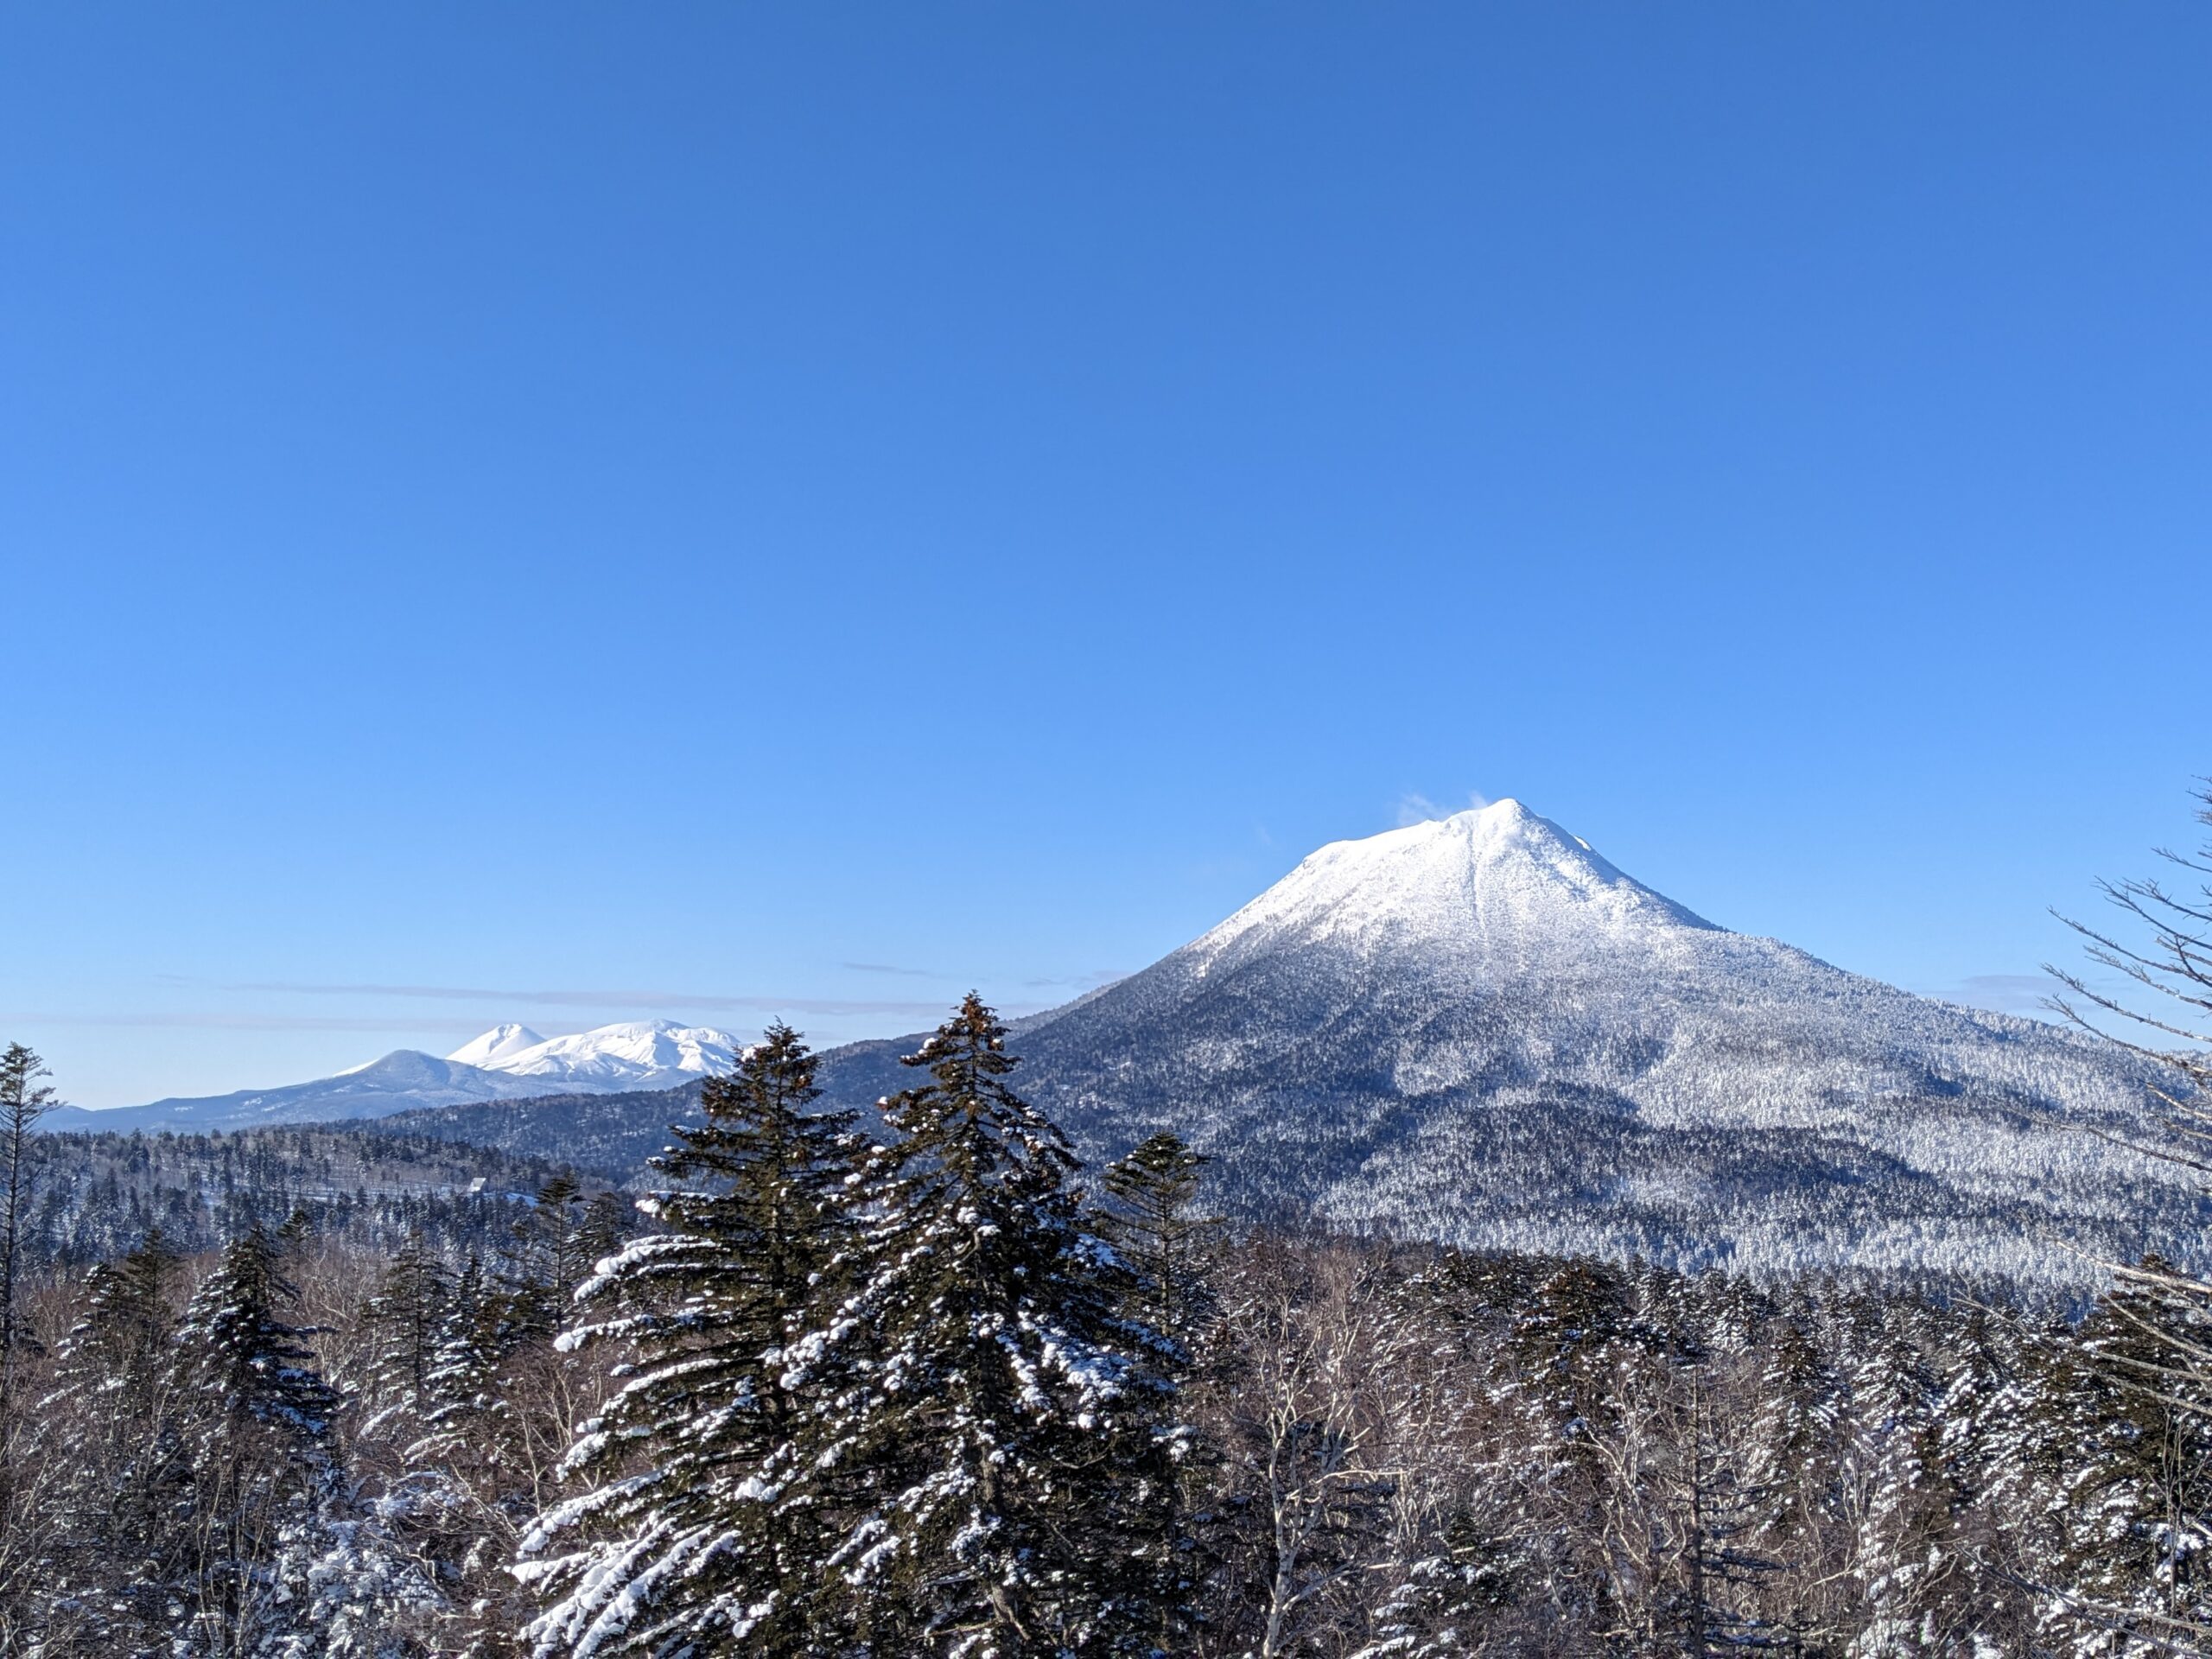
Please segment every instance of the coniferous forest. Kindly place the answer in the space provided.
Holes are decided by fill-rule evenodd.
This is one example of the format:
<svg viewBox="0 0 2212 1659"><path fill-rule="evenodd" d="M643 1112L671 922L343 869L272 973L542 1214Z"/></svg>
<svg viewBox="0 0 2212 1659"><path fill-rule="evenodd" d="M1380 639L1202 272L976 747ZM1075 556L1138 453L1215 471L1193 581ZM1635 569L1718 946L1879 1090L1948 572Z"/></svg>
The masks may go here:
<svg viewBox="0 0 2212 1659"><path fill-rule="evenodd" d="M0 1397L0 1652L60 1656L1547 1656L1761 1651L1793 1655L2146 1655L2201 1650L2212 1592L2202 1557L2212 1504L2212 1313L2154 1257L2076 1315L1805 1279L1769 1283L1583 1259L1469 1255L1369 1239L1230 1227L1210 1215L1205 1162L1165 1133L1093 1172L1020 1094L1003 1026L972 996L910 1058L912 1086L882 1102L877 1134L819 1104L807 1045L779 1025L706 1090L704 1121L677 1130L638 1214L554 1173L524 1203L371 1214L234 1210L219 1249L154 1215L130 1246L92 1264L16 1257L36 1157L10 1161L7 1340ZM46 1097L35 1055L13 1049L3 1080L18 1121Z"/></svg>

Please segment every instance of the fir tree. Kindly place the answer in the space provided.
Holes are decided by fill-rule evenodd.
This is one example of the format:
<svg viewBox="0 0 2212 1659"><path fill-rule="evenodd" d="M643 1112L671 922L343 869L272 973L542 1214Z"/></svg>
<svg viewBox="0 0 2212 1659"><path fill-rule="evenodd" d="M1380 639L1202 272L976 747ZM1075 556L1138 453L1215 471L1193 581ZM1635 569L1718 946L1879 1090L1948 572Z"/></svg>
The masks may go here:
<svg viewBox="0 0 2212 1659"><path fill-rule="evenodd" d="M569 1555L532 1564L530 1577L567 1592L531 1629L539 1652L801 1655L818 1652L825 1526L816 1468L822 1437L818 1393L785 1357L830 1300L836 1256L850 1232L845 1185L857 1150L848 1113L815 1113L814 1058L797 1033L779 1023L743 1056L735 1074L703 1085L704 1125L675 1130L679 1144L656 1163L679 1186L657 1194L642 1205L665 1230L635 1240L580 1290L584 1301L619 1303L616 1317L564 1334L563 1345L618 1340L635 1347L635 1372L570 1452L575 1470L625 1476L556 1510L539 1522L527 1548L538 1552L570 1532L585 1539Z"/></svg>
<svg viewBox="0 0 2212 1659"><path fill-rule="evenodd" d="M1154 1135L1103 1172L1100 1182L1113 1204L1100 1216L1100 1228L1135 1278L1130 1306L1156 1335L1177 1344L1179 1365L1187 1366L1214 1312L1211 1268L1224 1219L1196 1210L1202 1171L1210 1160L1169 1131Z"/></svg>
<svg viewBox="0 0 2212 1659"><path fill-rule="evenodd" d="M114 1399L122 1411L136 1415L147 1411L166 1360L176 1316L171 1304L181 1262L158 1224L148 1231L141 1244L114 1264L99 1263L88 1271L81 1293L84 1312L56 1353L56 1382L63 1390L83 1390Z"/></svg>
<svg viewBox="0 0 2212 1659"><path fill-rule="evenodd" d="M520 1338L540 1334L549 1340L566 1320L575 1288L588 1274L594 1261L575 1212L582 1201L580 1185L574 1177L563 1172L550 1178L539 1187L527 1217L516 1224L499 1279L507 1300L506 1313Z"/></svg>
<svg viewBox="0 0 2212 1659"><path fill-rule="evenodd" d="M425 1421L435 1425L448 1425L499 1406L493 1389L502 1350L506 1346L499 1298L493 1294L481 1259L472 1253L446 1298L424 1381Z"/></svg>
<svg viewBox="0 0 2212 1659"><path fill-rule="evenodd" d="M169 1345L175 1322L173 1292L180 1265L157 1227L120 1262L95 1265L83 1286L84 1313L57 1350L54 1390L41 1402L41 1414L69 1425L60 1441L61 1522L54 1587L56 1601L84 1609L84 1640L121 1654L162 1645L167 1587L182 1573L171 1517L188 1473L181 1461L174 1401L167 1384Z"/></svg>
<svg viewBox="0 0 2212 1659"><path fill-rule="evenodd" d="M378 1291L364 1311L376 1344L368 1376L369 1402L378 1414L421 1412L429 1408L431 1379L448 1315L452 1287L444 1267L419 1230L410 1235L385 1271Z"/></svg>
<svg viewBox="0 0 2212 1659"><path fill-rule="evenodd" d="M280 1311L296 1297L275 1242L256 1227L227 1247L220 1267L203 1281L185 1308L170 1370L169 1386L177 1397L190 1487L178 1517L188 1571L175 1586L185 1625L176 1635L185 1651L250 1652L251 1640L303 1640L308 1616L303 1573L321 1535L321 1505L339 1486L332 1427L342 1399L319 1373L305 1342L314 1331L283 1321Z"/></svg>
<svg viewBox="0 0 2212 1659"><path fill-rule="evenodd" d="M18 1287L29 1210L35 1182L35 1153L32 1135L37 1123L54 1106L54 1089L37 1081L49 1073L35 1052L19 1043L11 1043L0 1056L0 1411L4 1411L11 1395L17 1349L25 1338L19 1319Z"/></svg>
<svg viewBox="0 0 2212 1659"><path fill-rule="evenodd" d="M1158 1425L1170 1391L1140 1353L1157 1341L1120 1315L1128 1275L1082 1224L1077 1161L1062 1134L1002 1081L1014 1065L997 1017L974 995L905 1063L928 1071L931 1081L884 1102L885 1116L899 1137L874 1167L865 1278L842 1330L853 1383L839 1455L843 1469L862 1478L864 1501L834 1560L853 1592L855 1620L874 1654L938 1653L985 1659L1145 1647L1158 1623L1156 1565L1146 1561L1134 1515L1171 1474Z"/></svg>
<svg viewBox="0 0 2212 1659"><path fill-rule="evenodd" d="M279 1308L296 1298L296 1289L283 1276L281 1252L270 1236L256 1227L226 1248L220 1268L200 1284L185 1310L174 1368L179 1386L217 1408L208 1414L213 1433L233 1433L251 1426L285 1443L288 1452L317 1461L326 1446L340 1397L319 1375L312 1351L302 1344L315 1331L283 1322Z"/></svg>
<svg viewBox="0 0 2212 1659"><path fill-rule="evenodd" d="M1191 1380L1217 1309L1213 1270L1224 1221L1198 1209L1198 1194L1205 1158L1168 1131L1152 1136L1103 1173L1101 1184L1112 1203L1098 1217L1100 1228L1129 1272L1128 1287L1122 1304L1135 1353L1162 1381L1179 1392ZM1167 1477L1151 1483L1130 1516L1141 1555L1160 1575L1151 1599L1162 1618L1155 1635L1163 1644L1174 1642L1214 1560L1193 1520L1210 1457L1187 1425L1161 1426L1172 1466Z"/></svg>

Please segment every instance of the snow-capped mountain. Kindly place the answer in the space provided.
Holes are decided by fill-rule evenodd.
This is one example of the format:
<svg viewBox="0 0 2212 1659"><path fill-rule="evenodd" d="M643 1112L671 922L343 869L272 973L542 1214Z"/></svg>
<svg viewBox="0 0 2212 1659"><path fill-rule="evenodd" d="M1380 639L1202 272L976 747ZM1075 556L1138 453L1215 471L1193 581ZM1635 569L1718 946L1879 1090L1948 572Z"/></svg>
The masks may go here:
<svg viewBox="0 0 2212 1659"><path fill-rule="evenodd" d="M502 1023L488 1030L446 1057L450 1061L486 1069L505 1069L497 1063L539 1046L548 1040L530 1027L518 1023Z"/></svg>
<svg viewBox="0 0 2212 1659"><path fill-rule="evenodd" d="M496 1026L444 1058L403 1049L330 1077L270 1089L245 1090L219 1096L166 1099L139 1107L59 1115L48 1126L57 1130L204 1129L378 1117L420 1108L564 1094L667 1089L733 1066L738 1041L727 1033L658 1020L607 1025L586 1033L549 1039L519 1024Z"/></svg>
<svg viewBox="0 0 2212 1659"><path fill-rule="evenodd" d="M1223 1195L1248 1213L1306 1213L1453 1242L1742 1264L1986 1270L2042 1280L2081 1276L2069 1241L2133 1252L2212 1217L2176 1173L2060 1124L2127 1122L2142 1103L2146 1073L2120 1056L2047 1024L1936 1002L1837 969L1787 944L1726 931L1630 878L1560 827L1511 801L1320 850L1224 923L1134 976L1017 1025L1018 1086L1073 1128L1090 1158L1112 1157L1158 1128L1173 1127L1217 1160ZM852 1104L909 1084L888 1042L827 1056L825 1083Z"/></svg>
<svg viewBox="0 0 2212 1659"><path fill-rule="evenodd" d="M688 1027L666 1020L607 1025L584 1033L547 1039L521 1025L499 1025L447 1058L497 1072L548 1082L567 1090L656 1089L732 1069L741 1044L732 1033L706 1027Z"/></svg>

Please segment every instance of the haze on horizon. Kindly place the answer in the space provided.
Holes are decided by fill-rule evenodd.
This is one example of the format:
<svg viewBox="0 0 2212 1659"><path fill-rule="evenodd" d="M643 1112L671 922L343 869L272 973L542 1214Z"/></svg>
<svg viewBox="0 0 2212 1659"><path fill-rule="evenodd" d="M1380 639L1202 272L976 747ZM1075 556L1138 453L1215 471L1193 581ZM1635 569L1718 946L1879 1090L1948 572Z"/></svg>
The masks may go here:
<svg viewBox="0 0 2212 1659"><path fill-rule="evenodd" d="M2148 873L2152 845L2186 842L2190 774L2212 768L2190 688L2166 682L2167 627L2208 601L2212 130L2196 120L2212 15L2175 3L2103 18L1981 5L1839 13L1448 6L1198 14L1166 8L537 9L527 18L404 4L368 13L17 13L0 57L0 549L11 614L0 1034L45 1054L67 1099L95 1107L320 1077L399 1046L443 1053L505 1020L550 1035L658 1016L746 1033L780 1013L823 1044L925 1027L972 983L1009 1010L1055 1004L1198 935L1325 842L1511 794L1699 915L1916 990L2031 1012L2037 963L2072 950L2046 906L2092 911L2094 878Z"/></svg>

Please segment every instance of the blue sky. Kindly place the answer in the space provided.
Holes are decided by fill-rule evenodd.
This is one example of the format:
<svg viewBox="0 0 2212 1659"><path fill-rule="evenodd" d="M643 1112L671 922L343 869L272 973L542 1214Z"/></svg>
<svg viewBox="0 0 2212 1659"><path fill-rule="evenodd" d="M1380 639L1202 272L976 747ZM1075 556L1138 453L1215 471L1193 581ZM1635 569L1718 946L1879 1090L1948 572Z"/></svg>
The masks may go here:
<svg viewBox="0 0 2212 1659"><path fill-rule="evenodd" d="M2212 13L2201 6L1113 5L14 8L0 28L0 599L8 611L0 1035L32 1042L82 1104L286 1082L518 1017L549 1032L657 1014L745 1029L780 1011L824 1040L912 1028L972 982L1009 1007L1047 1004L1199 932L1323 841L1389 828L1410 804L1516 795L1696 911L1922 990L1999 996L2069 945L2046 912L2188 835L2186 787L2212 765L2197 658L2212 568Z"/></svg>

